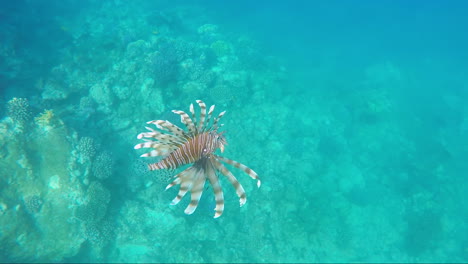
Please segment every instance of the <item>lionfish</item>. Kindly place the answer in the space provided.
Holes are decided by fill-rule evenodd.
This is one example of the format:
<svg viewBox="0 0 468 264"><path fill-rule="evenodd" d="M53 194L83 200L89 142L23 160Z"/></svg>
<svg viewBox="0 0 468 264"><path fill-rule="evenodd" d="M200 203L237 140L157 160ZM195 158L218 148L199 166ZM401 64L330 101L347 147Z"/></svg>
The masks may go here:
<svg viewBox="0 0 468 264"><path fill-rule="evenodd" d="M174 180L166 186L166 190L176 185L180 185L179 192L170 204L174 205L180 202L187 192L191 192L191 200L184 212L190 215L196 210L207 178L213 189L216 203L214 219L221 216L224 210L224 200L223 193L218 176L218 172L225 176L229 182L233 185L240 200L240 207L246 203L246 195L244 189L233 174L222 163L231 165L243 171L253 179L257 180L257 186L260 187L261 182L256 172L241 163L215 154L217 149L224 153L224 147L227 143L223 132L218 131L222 124L218 125L220 119L226 111L222 112L210 123L215 106L210 107L206 119L206 104L200 100L196 100L200 108L200 116L197 122L193 104L190 105L191 118L185 111L173 110L172 112L180 116L182 122L186 127L188 132L166 120L155 120L147 122L156 126L159 130L147 127L148 132L141 133L136 137L146 142L135 145L134 149L147 148L153 148L151 152L141 155L141 157L163 157L160 161L148 165L150 170L175 169L187 164L192 164L191 166L174 176Z"/></svg>

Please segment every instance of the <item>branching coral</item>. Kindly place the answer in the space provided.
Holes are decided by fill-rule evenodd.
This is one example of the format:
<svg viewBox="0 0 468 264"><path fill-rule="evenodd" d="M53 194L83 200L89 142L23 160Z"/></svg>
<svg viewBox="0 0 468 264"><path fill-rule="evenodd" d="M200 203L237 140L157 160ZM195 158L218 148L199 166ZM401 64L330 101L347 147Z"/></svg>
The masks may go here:
<svg viewBox="0 0 468 264"><path fill-rule="evenodd" d="M175 55L169 52L155 52L151 57L151 64L150 66L155 76L155 80L160 84L165 84L171 81L175 80L177 73L177 68L176 59Z"/></svg>
<svg viewBox="0 0 468 264"><path fill-rule="evenodd" d="M24 198L24 203L26 211L31 214L37 213L41 209L43 202L41 198L37 195L32 195Z"/></svg>
<svg viewBox="0 0 468 264"><path fill-rule="evenodd" d="M114 231L112 231L116 228L108 221L104 220L99 223L86 223L85 226L84 234L85 238L89 241L94 245L98 246L102 246L106 244L107 242L111 240L112 236L114 235Z"/></svg>
<svg viewBox="0 0 468 264"><path fill-rule="evenodd" d="M110 192L100 183L95 181L91 183L88 189L87 194L87 203L77 208L75 215L77 218L88 223L95 223L101 221L104 217L106 213L108 205L110 201Z"/></svg>
<svg viewBox="0 0 468 264"><path fill-rule="evenodd" d="M90 137L82 137L79 142L77 147L80 157L80 161L83 165L83 163L91 161L94 157L96 153L96 145L94 139Z"/></svg>
<svg viewBox="0 0 468 264"><path fill-rule="evenodd" d="M107 179L113 172L114 164L114 162L112 157L108 152L104 152L99 154L96 158L93 165L93 173L95 177L101 180Z"/></svg>
<svg viewBox="0 0 468 264"><path fill-rule="evenodd" d="M31 119L32 115L28 100L25 98L18 98L14 97L16 98L11 99L7 104L8 115L16 122L20 125L24 125L25 123Z"/></svg>

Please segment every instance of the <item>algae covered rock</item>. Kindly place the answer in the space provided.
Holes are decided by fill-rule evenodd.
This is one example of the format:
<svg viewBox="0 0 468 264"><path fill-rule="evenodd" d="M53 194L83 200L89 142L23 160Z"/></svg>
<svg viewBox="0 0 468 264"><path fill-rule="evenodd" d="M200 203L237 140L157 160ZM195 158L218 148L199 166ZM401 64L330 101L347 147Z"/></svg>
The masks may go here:
<svg viewBox="0 0 468 264"><path fill-rule="evenodd" d="M5 261L57 261L76 255L84 241L79 221L74 220L74 211L77 204L83 197L83 187L71 175L69 167L70 161L75 158L70 154L72 143L66 128L59 118L55 117L52 112L47 112L36 118L29 131L19 133L14 129L14 124L11 118L5 118L0 123L0 145L2 149L2 159L0 159L0 203L1 207L0 228L0 260Z"/></svg>

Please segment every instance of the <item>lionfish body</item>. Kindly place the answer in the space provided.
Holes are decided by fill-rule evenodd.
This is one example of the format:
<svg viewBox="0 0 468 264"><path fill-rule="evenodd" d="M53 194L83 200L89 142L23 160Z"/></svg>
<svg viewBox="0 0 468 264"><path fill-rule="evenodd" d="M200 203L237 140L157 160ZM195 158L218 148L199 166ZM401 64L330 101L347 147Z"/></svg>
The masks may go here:
<svg viewBox="0 0 468 264"><path fill-rule="evenodd" d="M191 201L185 210L185 214L191 214L196 210L207 178L213 189L216 202L215 213L215 218L220 217L224 210L224 199L218 176L218 172L225 176L234 187L240 200L240 206L246 203L246 195L242 186L235 177L222 163L227 163L245 172L253 179L257 180L257 186L260 187L260 180L257 174L251 169L240 163L215 154L216 150L224 151L224 147L227 143L223 133L217 130L222 126L217 124L226 111L221 112L210 125L212 114L214 110L214 104L210 108L206 119L206 105L200 100L196 100L201 109L198 124L196 118L193 104L190 105L191 118L186 112L173 110L174 113L180 115L182 123L186 126L188 131L182 129L166 120L156 120L147 122L147 124L154 124L159 130L146 127L150 132L139 133L138 138L147 141L136 145L134 149L147 148L153 148L151 152L140 155L144 157L163 156L161 161L147 165L150 170L169 169L175 169L187 164L194 164L173 177L174 180L167 186L166 190L176 185L180 185L179 192L170 204L177 204L189 191L191 195Z"/></svg>

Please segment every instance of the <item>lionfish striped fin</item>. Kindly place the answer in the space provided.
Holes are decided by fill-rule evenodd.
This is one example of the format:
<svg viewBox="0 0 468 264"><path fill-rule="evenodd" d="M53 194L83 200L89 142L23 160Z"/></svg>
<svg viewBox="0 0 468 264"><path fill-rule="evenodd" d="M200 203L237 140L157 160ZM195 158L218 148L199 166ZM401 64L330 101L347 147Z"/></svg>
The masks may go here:
<svg viewBox="0 0 468 264"><path fill-rule="evenodd" d="M178 193L176 197L172 200L171 205L175 205L179 203L180 201L192 187L193 182L191 180L193 176L192 175L197 172L196 171L194 167L190 167L176 175L174 181L167 185L166 190L176 185L180 184L179 192Z"/></svg>
<svg viewBox="0 0 468 264"><path fill-rule="evenodd" d="M149 157L164 156L168 154L177 148L176 146L164 144L158 142L152 141L146 141L148 142L141 143L134 146L134 149L147 148L153 148L155 149L147 153L141 155L140 157Z"/></svg>
<svg viewBox="0 0 468 264"><path fill-rule="evenodd" d="M176 145L182 144L184 142L181 142L179 138L173 137L171 137L171 135L159 133L157 132L143 132L145 133L140 133L138 136L139 139L143 139L145 141L153 141L146 138L152 138L159 141L158 143L165 144L173 144L173 142L174 142L178 143Z"/></svg>
<svg viewBox="0 0 468 264"><path fill-rule="evenodd" d="M142 139L146 141L148 141L148 140L143 138L153 138L156 139L162 143L169 144L174 144L179 145L184 144L185 141L181 138L175 135L163 133L159 131L153 129L149 127L145 127L152 132L146 132L140 133L137 137L138 139Z"/></svg>
<svg viewBox="0 0 468 264"><path fill-rule="evenodd" d="M165 190L167 190L176 185L181 183L180 177L177 176L179 175L176 175L174 180L166 186Z"/></svg>
<svg viewBox="0 0 468 264"><path fill-rule="evenodd" d="M247 174L253 179L257 180L257 186L260 187L261 183L261 182L256 172L246 166L245 165L233 160L228 159L221 156L215 155L216 158L239 169L243 171Z"/></svg>
<svg viewBox="0 0 468 264"><path fill-rule="evenodd" d="M173 145L178 146L183 145L184 142L181 142L180 138L173 136L175 135L166 134L162 134L155 137L153 137L161 143L167 145Z"/></svg>
<svg viewBox="0 0 468 264"><path fill-rule="evenodd" d="M213 130L216 130L218 127L218 125L217 125L220 119L226 112L227 111L224 111L220 113L217 118L214 119L213 126L212 125Z"/></svg>
<svg viewBox="0 0 468 264"><path fill-rule="evenodd" d="M149 141L135 145L134 149L147 148L155 148L155 149L167 145L162 144L158 142L152 141Z"/></svg>
<svg viewBox="0 0 468 264"><path fill-rule="evenodd" d="M198 131L202 131L204 125L206 114L206 104L202 101L200 100L196 100L197 104L198 103L201 110L200 113L200 118L197 129Z"/></svg>
<svg viewBox="0 0 468 264"><path fill-rule="evenodd" d="M156 125L159 129L164 130L165 130L172 133L183 141L186 136L184 131L179 127L166 120L154 120L156 121L151 121L147 122L148 124L152 123Z"/></svg>
<svg viewBox="0 0 468 264"><path fill-rule="evenodd" d="M146 138L156 138L160 135L162 135L162 133L158 132L143 132L139 134L138 134L137 138L139 139Z"/></svg>
<svg viewBox="0 0 468 264"><path fill-rule="evenodd" d="M167 155L170 151L171 150L165 149L159 149L157 150L153 150L147 153L140 155L140 157L152 157L163 156Z"/></svg>
<svg viewBox="0 0 468 264"><path fill-rule="evenodd" d="M222 189L217 175L213 166L209 166L207 172L206 170L206 174L211 185L213 189L214 194L216 203L215 210L214 208L215 212L214 218L217 218L221 216L224 210L224 197ZM211 158L212 161L215 158Z"/></svg>
<svg viewBox="0 0 468 264"><path fill-rule="evenodd" d="M190 106L190 110L192 118L193 125L194 124L196 124L197 123L196 119L196 115L194 110L193 103L191 103Z"/></svg>
<svg viewBox="0 0 468 264"><path fill-rule="evenodd" d="M208 112L208 116L207 119L206 124L203 129L204 132L208 126L212 116L213 110L214 112L215 105L212 105L209 110Z"/></svg>
<svg viewBox="0 0 468 264"><path fill-rule="evenodd" d="M197 169L193 179L193 184L191 190L190 188L191 196L191 200L190 202L184 211L187 214L192 214L196 209L204 189L205 181L206 183L206 178L204 174L206 172L203 170L199 170Z"/></svg>
<svg viewBox="0 0 468 264"><path fill-rule="evenodd" d="M243 187L238 181L234 175L221 163L216 160L213 161L215 168L222 173L229 181L234 187L237 194L239 198L240 206L243 206L246 202L246 195L245 191Z"/></svg>
<svg viewBox="0 0 468 264"><path fill-rule="evenodd" d="M177 110L173 110L172 112L181 116L181 121L188 129L191 134L192 135L196 135L196 129L192 120L184 111Z"/></svg>

